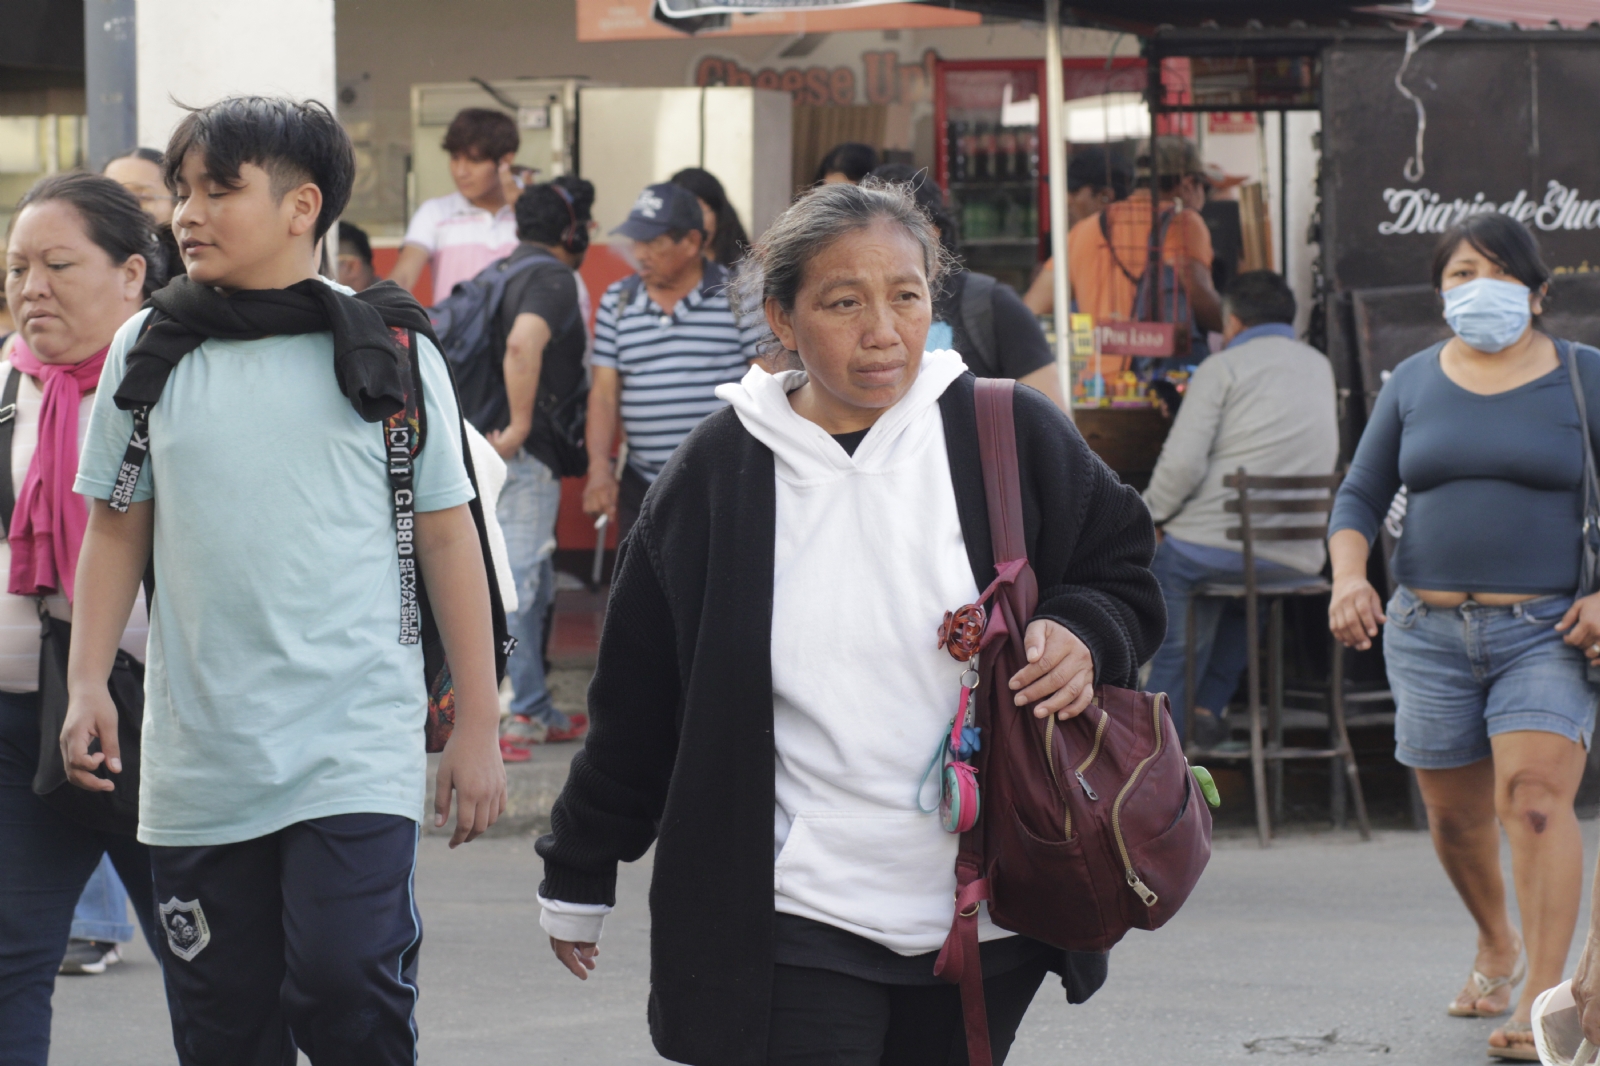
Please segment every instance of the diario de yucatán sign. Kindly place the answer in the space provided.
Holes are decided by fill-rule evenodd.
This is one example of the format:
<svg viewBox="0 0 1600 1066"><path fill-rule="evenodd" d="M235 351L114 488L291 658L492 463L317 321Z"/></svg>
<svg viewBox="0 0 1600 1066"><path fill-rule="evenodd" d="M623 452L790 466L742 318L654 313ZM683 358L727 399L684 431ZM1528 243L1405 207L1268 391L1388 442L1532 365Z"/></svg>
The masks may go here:
<svg viewBox="0 0 1600 1066"><path fill-rule="evenodd" d="M1324 54L1321 210L1323 250L1331 281L1342 290L1430 283L1430 258L1440 233L1477 212L1500 212L1524 222L1537 237L1547 263L1561 273L1600 269L1600 137L1594 133L1593 106L1600 97L1600 32L1514 34L1479 31L1446 34L1421 46L1406 65L1400 81L1413 101L1394 84L1405 58L1405 40L1349 40L1330 46ZM1425 123L1418 154L1419 103Z"/></svg>
<svg viewBox="0 0 1600 1066"><path fill-rule="evenodd" d="M1515 218L1537 231L1580 230L1600 229L1600 199L1583 199L1578 188L1570 188L1555 180L1550 180L1542 198L1520 189L1512 199L1500 203L1480 191L1470 200L1444 200L1440 193L1424 188L1386 188L1382 194L1392 217L1378 224L1378 232L1385 236L1444 232L1454 225L1476 214L1498 212Z"/></svg>

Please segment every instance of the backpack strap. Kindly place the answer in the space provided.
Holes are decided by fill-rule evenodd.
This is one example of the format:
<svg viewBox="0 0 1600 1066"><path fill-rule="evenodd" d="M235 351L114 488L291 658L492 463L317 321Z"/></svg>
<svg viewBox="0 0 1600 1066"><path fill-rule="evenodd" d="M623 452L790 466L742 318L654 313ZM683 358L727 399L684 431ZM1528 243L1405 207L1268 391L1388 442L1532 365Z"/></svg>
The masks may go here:
<svg viewBox="0 0 1600 1066"><path fill-rule="evenodd" d="M383 429L400 576L400 618L399 641L402 645L420 644L422 637L422 615L419 597L419 576L415 546L415 505L414 474L415 460L422 444L421 383L414 331L395 329L396 340L408 348L410 355L406 369L405 403L402 409L385 420Z"/></svg>
<svg viewBox="0 0 1600 1066"><path fill-rule="evenodd" d="M996 615L1020 606L1021 614L1008 629L1017 629L1030 621L1037 597L1036 579L1028 568L1013 403L1016 383L1010 379L976 379L975 400L980 457L997 573L992 610ZM982 817L973 828L961 835L956 865L957 891L953 926L935 965L935 974L959 984L970 1066L993 1066L985 1002L977 925L982 903L991 898L990 884L985 873ZM1016 630L1008 638L1020 643L1024 634Z"/></svg>
<svg viewBox="0 0 1600 1066"><path fill-rule="evenodd" d="M998 373L999 368L993 306L996 279L992 276L966 271L961 300L961 318L966 333L977 349L977 355L983 361L985 369Z"/></svg>
<svg viewBox="0 0 1600 1066"><path fill-rule="evenodd" d="M110 507L120 513L127 513L149 452L149 413L164 387L176 363L160 362L166 368L160 374L156 400L131 408L133 430L108 503ZM141 324L134 345L149 330L159 312L153 306Z"/></svg>
<svg viewBox="0 0 1600 1066"><path fill-rule="evenodd" d="M11 461L17 409L16 403L22 374L15 366L10 366L3 390L0 394L0 519L4 524L0 536L4 536L9 530L16 503Z"/></svg>
<svg viewBox="0 0 1600 1066"><path fill-rule="evenodd" d="M636 273L623 280L619 295L618 310L619 314L631 305L634 301L643 284L642 276Z"/></svg>

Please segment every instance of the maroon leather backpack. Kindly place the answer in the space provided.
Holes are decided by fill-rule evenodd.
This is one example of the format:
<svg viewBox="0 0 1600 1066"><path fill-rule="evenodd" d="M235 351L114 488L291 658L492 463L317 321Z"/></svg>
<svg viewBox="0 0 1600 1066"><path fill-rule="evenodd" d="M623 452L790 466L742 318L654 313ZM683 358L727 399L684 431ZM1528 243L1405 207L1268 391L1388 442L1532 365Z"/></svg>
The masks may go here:
<svg viewBox="0 0 1600 1066"><path fill-rule="evenodd" d="M1088 709L1066 722L1035 718L1032 708L1013 705L1007 680L1025 664L1024 634L1039 601L1036 577L1027 561L1013 409L1014 381L979 378L976 391L977 423L995 561L1000 578L991 599L979 653L978 719L983 743L976 759L982 804L978 823L959 840L955 918L934 972L961 986L970 1066L992 1066L977 940L978 907L987 900L994 924L1065 950L1106 951L1133 928L1156 929L1169 920L1188 897L1210 857L1211 812L1190 774L1164 696L1101 685Z"/></svg>

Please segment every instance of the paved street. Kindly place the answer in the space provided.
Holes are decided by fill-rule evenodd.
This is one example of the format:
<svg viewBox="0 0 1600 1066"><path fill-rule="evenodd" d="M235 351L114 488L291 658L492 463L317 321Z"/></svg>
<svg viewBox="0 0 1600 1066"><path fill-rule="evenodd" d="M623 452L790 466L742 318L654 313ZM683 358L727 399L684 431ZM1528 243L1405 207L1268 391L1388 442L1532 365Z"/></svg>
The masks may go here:
<svg viewBox="0 0 1600 1066"><path fill-rule="evenodd" d="M1162 932L1131 934L1112 954L1110 983L1087 1006L1067 1007L1053 981L1041 990L1010 1059L1013 1066L1126 1062L1203 1064L1277 1061L1316 1054L1417 1066L1486 1062L1483 1047L1493 1022L1447 1018L1443 1008L1469 972L1473 932L1421 833L1392 831L1364 845L1352 834L1295 835L1263 853L1248 839L1219 840L1210 868L1186 909ZM422 1063L440 1066L585 1062L604 1065L656 1062L645 1026L648 860L622 871L619 911L609 925L599 973L585 985L571 978L550 959L532 898L539 870L530 837L487 839L450 853L441 838L424 838L417 885L426 927L421 976ZM146 948L136 944L126 964L99 978L62 979L58 984L54 1063L64 1066L164 1066L173 1062L157 970ZM1593 860L1597 823L1584 823L1589 856Z"/></svg>

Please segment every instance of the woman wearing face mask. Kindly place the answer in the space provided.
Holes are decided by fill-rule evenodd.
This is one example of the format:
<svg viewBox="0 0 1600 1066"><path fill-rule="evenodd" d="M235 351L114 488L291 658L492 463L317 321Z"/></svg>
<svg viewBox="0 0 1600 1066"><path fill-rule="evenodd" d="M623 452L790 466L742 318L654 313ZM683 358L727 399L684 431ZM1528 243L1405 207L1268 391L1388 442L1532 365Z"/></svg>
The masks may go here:
<svg viewBox="0 0 1600 1066"><path fill-rule="evenodd" d="M562 964L582 979L593 966L603 918L614 901L617 862L636 860L655 842L650 1024L657 1050L675 1062L904 1066L966 1061L959 991L932 972L951 921L957 841L917 799L929 754L948 730L962 668L932 637L950 609L972 601L994 575L979 453L974 378L953 350L924 352L943 257L936 232L906 187L869 182L817 187L788 208L750 253L738 287L743 308L766 315L770 347L797 356L804 369L771 375L759 367L717 392L731 407L707 418L682 445L652 487L621 551L590 700L592 730L537 848L545 862L542 923ZM1042 394L1020 388L1013 399L1028 540L1042 599L1025 635L1031 663L1009 681L1018 704L1067 718L1086 707L1093 683L1128 685L1161 638L1164 614L1150 564L1155 539L1148 513ZM1080 999L1104 976L1100 956L1061 952L984 920L980 953L996 1064L1049 970L1070 977Z"/></svg>
<svg viewBox="0 0 1600 1066"><path fill-rule="evenodd" d="M1349 647L1368 649L1383 623L1383 648L1397 709L1397 759L1416 770L1438 855L1479 930L1467 987L1447 1006L1453 1016L1492 1017L1511 1008L1514 988L1527 976L1511 1019L1489 1036L1490 1055L1537 1061L1528 1020L1535 995L1560 981L1579 909L1583 847L1573 807L1594 725L1596 691L1585 679L1585 660L1600 661L1600 594L1578 599L1584 446L1569 368L1576 365L1596 449L1600 442L1600 351L1547 336L1535 327L1550 276L1530 231L1505 215L1483 213L1445 233L1435 255L1432 276L1454 337L1406 359L1383 387L1333 511L1329 544L1335 580L1329 620L1334 634ZM1390 565L1399 588L1386 608L1366 578L1369 550L1392 498L1403 483L1409 493L1405 527ZM1509 840L1521 931L1512 926L1500 866L1498 822Z"/></svg>
<svg viewBox="0 0 1600 1066"><path fill-rule="evenodd" d="M18 374L9 463L16 504L1 572L9 582L0 599L0 1035L0 1061L44 1066L48 1052L53 982L67 946L76 903L104 854L109 854L151 944L155 905L148 848L131 837L95 831L65 817L31 791L40 751L39 669L41 603L59 618L70 618L76 563L88 516L84 500L71 489L102 363L114 335L165 277L163 258L152 222L133 195L109 178L75 172L42 179L19 203L7 236L5 289L20 335L7 364L0 363L0 388ZM124 636L123 647L142 658L146 623L141 601Z"/></svg>

